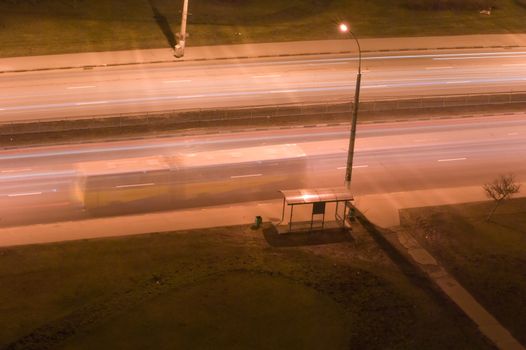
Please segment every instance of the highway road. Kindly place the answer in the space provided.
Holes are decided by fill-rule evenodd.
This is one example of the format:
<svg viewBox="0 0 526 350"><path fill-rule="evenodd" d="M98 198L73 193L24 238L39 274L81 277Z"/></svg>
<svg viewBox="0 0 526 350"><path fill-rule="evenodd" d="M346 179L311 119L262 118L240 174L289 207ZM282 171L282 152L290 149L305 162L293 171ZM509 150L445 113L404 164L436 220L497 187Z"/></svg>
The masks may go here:
<svg viewBox="0 0 526 350"><path fill-rule="evenodd" d="M76 69L19 73L7 73L0 75L0 122L99 115L153 111L291 103L305 103L331 101L349 101L354 92L355 78L357 66L356 58L348 55L320 55L276 58L187 62L95 68L87 70ZM371 54L366 54L363 59L362 100L403 97L414 97L434 95L526 91L526 51L496 49L490 52L483 50L436 51Z"/></svg>
<svg viewBox="0 0 526 350"><path fill-rule="evenodd" d="M194 207L278 198L278 190L343 185L348 137L348 129L344 127L317 127L312 128L276 129L213 135L171 137L102 143L40 147L0 151L0 226L9 226L170 209ZM363 125L359 125L353 176L353 191L356 196L375 193L384 193L446 187L479 186L502 173L514 173L518 181L526 181L526 113L500 116Z"/></svg>

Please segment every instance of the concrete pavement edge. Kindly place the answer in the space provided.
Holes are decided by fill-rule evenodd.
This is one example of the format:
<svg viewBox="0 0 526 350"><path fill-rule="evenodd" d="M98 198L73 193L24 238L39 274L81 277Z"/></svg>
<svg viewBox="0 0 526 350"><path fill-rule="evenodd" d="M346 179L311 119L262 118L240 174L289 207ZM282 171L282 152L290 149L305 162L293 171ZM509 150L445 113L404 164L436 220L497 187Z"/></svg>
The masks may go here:
<svg viewBox="0 0 526 350"><path fill-rule="evenodd" d="M184 62L192 62L237 59L285 57L336 54L349 54L354 52L354 45L353 40L328 40L248 44L187 47L186 56L181 59L174 58L172 48L79 53L56 55L0 58L0 73L14 73L34 71L71 69L89 69L101 67ZM526 47L526 34L492 34L488 35L470 35L435 37L374 38L360 39L363 53L378 53L424 51L462 50L469 49L509 49Z"/></svg>

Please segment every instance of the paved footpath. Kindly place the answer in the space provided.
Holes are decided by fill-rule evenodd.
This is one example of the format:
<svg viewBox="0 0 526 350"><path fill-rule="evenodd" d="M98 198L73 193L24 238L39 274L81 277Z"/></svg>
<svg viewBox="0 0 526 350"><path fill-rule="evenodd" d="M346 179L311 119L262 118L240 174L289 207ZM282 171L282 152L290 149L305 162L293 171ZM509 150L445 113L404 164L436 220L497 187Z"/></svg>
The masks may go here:
<svg viewBox="0 0 526 350"><path fill-rule="evenodd" d="M0 58L0 73L49 69L58 69L137 64L158 63L180 61L196 61L238 58L251 58L327 54L349 53L356 51L355 43L351 40L326 40L322 41L308 41L209 46L195 47L190 46L186 48L184 58L180 59L174 58L172 48L103 52L95 52L55 55L4 58ZM438 36L431 37L379 38L360 39L363 53L432 50L475 49L495 49L526 48L526 34L490 34L488 35Z"/></svg>
<svg viewBox="0 0 526 350"><path fill-rule="evenodd" d="M276 223L280 221L282 213L282 199L272 200L181 210L113 217L96 218L83 220L0 228L0 247L71 240L161 232L235 225L248 225L254 222L255 216L262 216L263 221ZM355 196L355 205L372 222L381 227L391 227L400 225L398 214L399 210L406 208L471 202L487 200L480 185L468 187L442 188L438 189ZM294 221L310 220L311 215L308 206L304 208L294 208ZM329 204L326 215L327 221L334 217L334 207ZM288 210L282 224L288 224ZM526 183L521 183L522 188L526 188ZM524 191L518 195L526 196Z"/></svg>

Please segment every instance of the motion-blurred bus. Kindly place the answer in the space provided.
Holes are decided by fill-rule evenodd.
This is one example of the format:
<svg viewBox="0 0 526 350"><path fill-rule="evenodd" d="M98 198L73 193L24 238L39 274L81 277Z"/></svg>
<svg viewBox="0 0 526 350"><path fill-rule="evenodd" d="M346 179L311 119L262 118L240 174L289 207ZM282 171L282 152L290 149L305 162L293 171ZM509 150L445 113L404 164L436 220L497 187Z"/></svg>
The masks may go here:
<svg viewBox="0 0 526 350"><path fill-rule="evenodd" d="M300 147L294 144L263 146L195 153L187 153L76 163L77 176L76 195L86 210L95 215L111 215L134 212L142 212L172 208L185 208L266 199L275 197L278 190L290 187L300 188L306 168L306 156Z"/></svg>

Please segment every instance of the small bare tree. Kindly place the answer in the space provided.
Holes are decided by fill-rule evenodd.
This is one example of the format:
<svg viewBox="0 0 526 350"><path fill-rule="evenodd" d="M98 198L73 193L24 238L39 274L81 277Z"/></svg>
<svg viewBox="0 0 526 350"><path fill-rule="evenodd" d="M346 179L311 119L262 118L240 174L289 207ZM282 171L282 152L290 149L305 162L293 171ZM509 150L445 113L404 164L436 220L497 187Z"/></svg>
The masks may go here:
<svg viewBox="0 0 526 350"><path fill-rule="evenodd" d="M504 201L510 198L515 194L519 192L521 185L516 183L513 173L506 175L499 175L493 182L484 184L483 188L486 193L487 197L494 200L494 205L492 209L485 220L489 221L499 205Z"/></svg>

